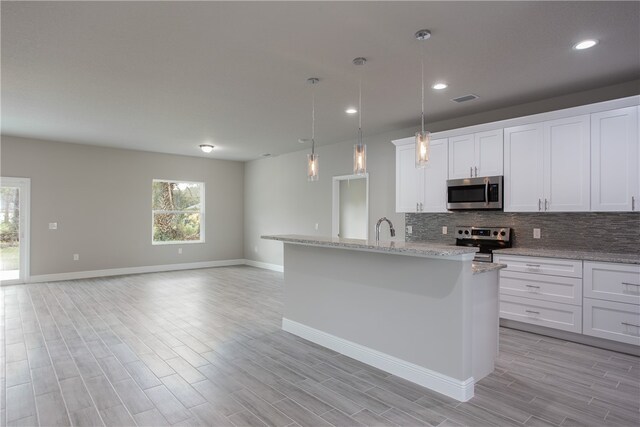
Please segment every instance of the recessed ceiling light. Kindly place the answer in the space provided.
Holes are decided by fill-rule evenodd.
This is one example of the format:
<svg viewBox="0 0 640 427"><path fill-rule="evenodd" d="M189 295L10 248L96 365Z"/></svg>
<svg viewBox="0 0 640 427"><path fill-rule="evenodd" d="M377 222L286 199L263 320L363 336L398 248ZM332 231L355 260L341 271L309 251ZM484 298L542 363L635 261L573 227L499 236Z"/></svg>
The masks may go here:
<svg viewBox="0 0 640 427"><path fill-rule="evenodd" d="M348 108L345 112L348 114L356 114L358 112L357 109L353 108Z"/></svg>
<svg viewBox="0 0 640 427"><path fill-rule="evenodd" d="M589 40L584 40L579 42L572 47L576 50L582 50L590 48L598 44L598 40L592 39L587 39Z"/></svg>
<svg viewBox="0 0 640 427"><path fill-rule="evenodd" d="M438 82L433 85L432 88L436 90L442 90L447 88L448 86L447 84L442 82Z"/></svg>
<svg viewBox="0 0 640 427"><path fill-rule="evenodd" d="M200 146L201 150L205 153L210 153L213 151L214 147L213 145L209 144L201 144Z"/></svg>

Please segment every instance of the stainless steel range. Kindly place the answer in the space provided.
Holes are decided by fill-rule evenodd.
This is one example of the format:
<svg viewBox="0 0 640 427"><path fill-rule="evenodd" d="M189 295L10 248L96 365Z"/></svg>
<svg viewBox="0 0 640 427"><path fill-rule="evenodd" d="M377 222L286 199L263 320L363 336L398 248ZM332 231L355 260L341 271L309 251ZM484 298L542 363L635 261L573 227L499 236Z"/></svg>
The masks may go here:
<svg viewBox="0 0 640 427"><path fill-rule="evenodd" d="M511 229L506 227L484 227L456 226L454 233L456 237L456 246L471 246L478 247L480 251L474 256L474 261L479 262L493 262L492 250L497 249L507 248L511 247L512 237Z"/></svg>

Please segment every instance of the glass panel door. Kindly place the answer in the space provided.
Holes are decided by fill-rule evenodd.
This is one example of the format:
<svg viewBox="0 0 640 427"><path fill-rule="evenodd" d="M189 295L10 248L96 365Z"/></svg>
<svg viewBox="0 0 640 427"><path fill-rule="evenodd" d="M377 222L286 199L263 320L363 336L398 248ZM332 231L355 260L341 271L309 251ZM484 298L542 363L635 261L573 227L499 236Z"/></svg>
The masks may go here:
<svg viewBox="0 0 640 427"><path fill-rule="evenodd" d="M28 226L28 204L29 180L22 178L0 178L0 284L4 285L23 282L27 280L28 252L28 242L24 237L29 235L25 232Z"/></svg>

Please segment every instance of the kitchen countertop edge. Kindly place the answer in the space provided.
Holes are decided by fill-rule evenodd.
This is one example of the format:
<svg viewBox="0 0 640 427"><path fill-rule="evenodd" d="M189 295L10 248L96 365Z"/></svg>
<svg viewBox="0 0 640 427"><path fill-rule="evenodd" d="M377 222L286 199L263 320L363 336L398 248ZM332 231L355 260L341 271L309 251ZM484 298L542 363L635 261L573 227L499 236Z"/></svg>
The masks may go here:
<svg viewBox="0 0 640 427"><path fill-rule="evenodd" d="M458 256L477 253L478 249L473 247L466 247L438 244L415 243L400 241L381 241L377 242L368 240L335 238L331 237L296 235L262 235L261 239L280 241L285 243L346 249L369 251L402 255L442 258Z"/></svg>
<svg viewBox="0 0 640 427"><path fill-rule="evenodd" d="M587 261L632 264L640 265L640 254L620 253L599 252L591 251L580 251L556 249L513 248L493 250L493 254L503 255L526 256L549 258L556 258Z"/></svg>

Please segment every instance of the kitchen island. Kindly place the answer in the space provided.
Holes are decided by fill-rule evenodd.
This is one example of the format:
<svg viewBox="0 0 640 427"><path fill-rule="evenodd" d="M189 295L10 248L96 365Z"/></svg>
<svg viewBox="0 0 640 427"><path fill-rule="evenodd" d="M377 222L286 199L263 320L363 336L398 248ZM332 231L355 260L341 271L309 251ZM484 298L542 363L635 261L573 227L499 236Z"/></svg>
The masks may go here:
<svg viewBox="0 0 640 427"><path fill-rule="evenodd" d="M284 305L282 326L284 330L390 373L464 402L473 397L474 383L493 371L498 345L498 269L502 267L494 263L474 267L473 258L477 248L402 242L380 242L361 240L292 235L262 236L262 238L284 242Z"/></svg>

